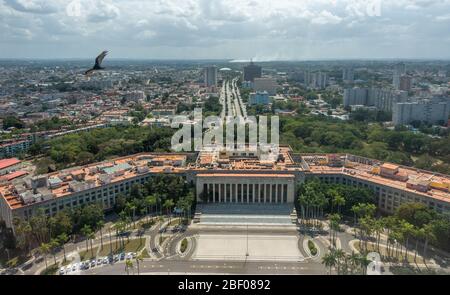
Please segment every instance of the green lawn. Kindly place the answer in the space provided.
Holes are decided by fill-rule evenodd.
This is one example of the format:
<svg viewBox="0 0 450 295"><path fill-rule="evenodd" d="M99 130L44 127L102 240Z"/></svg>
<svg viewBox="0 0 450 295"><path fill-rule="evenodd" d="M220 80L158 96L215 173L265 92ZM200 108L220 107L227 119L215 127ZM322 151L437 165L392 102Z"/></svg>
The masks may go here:
<svg viewBox="0 0 450 295"><path fill-rule="evenodd" d="M112 245L112 250L113 254L116 254L122 252L134 252L138 253L141 249L142 250L145 245L145 238L140 239L139 238L135 239L131 239L128 241L125 239L123 248L118 240L117 245L114 241L112 244L104 244L102 249L100 250L99 255L100 256L107 256L110 254L111 250L111 245Z"/></svg>
<svg viewBox="0 0 450 295"><path fill-rule="evenodd" d="M184 238L181 243L180 250L181 253L184 253L187 249L188 244L188 240L185 238Z"/></svg>
<svg viewBox="0 0 450 295"><path fill-rule="evenodd" d="M151 257L148 252L147 249L144 249L142 252L142 258L151 258Z"/></svg>
<svg viewBox="0 0 450 295"><path fill-rule="evenodd" d="M92 252L90 248L86 251L83 251L79 252L80 258L81 261L88 260L89 260L96 257L96 252L97 254L98 247L93 247L93 248Z"/></svg>
<svg viewBox="0 0 450 295"><path fill-rule="evenodd" d="M45 269L39 274L41 275L55 275L57 272L59 268L59 265L58 264L54 264Z"/></svg>
<svg viewBox="0 0 450 295"><path fill-rule="evenodd" d="M310 240L308 240L308 247L312 256L316 256L318 251L316 247L314 242Z"/></svg>
<svg viewBox="0 0 450 295"><path fill-rule="evenodd" d="M367 247L369 252L373 251L374 252L378 252L381 256L383 261L391 261L396 262L394 261L403 262L405 259L405 252L404 248L401 254L399 250L398 256L395 256L395 250L394 252L394 256L388 257L386 249L386 247L382 247L380 244L380 252L373 243L369 242ZM423 259L421 256L417 256L416 261L414 261L414 252L412 251L408 251L408 263L413 264L415 263L422 264L424 263ZM354 244L354 245L357 250L360 251L359 241Z"/></svg>

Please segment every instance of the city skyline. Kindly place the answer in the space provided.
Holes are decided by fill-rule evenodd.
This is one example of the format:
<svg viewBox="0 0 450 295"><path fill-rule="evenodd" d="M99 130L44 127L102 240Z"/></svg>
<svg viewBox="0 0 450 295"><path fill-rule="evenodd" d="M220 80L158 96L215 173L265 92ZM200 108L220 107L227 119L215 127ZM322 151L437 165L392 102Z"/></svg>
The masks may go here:
<svg viewBox="0 0 450 295"><path fill-rule="evenodd" d="M97 1L86 0L64 1L42 1L2 0L0 4L1 49L0 58L28 58L32 59L75 58L89 58L105 48L111 50L111 58L144 59L223 59L265 61L288 60L353 59L446 59L450 58L450 39L445 37L450 17L445 11L449 11L450 1L403 0L399 1L376 0L372 1L325 0L315 1L279 1L272 3L265 1L249 1L236 3L232 1Z"/></svg>

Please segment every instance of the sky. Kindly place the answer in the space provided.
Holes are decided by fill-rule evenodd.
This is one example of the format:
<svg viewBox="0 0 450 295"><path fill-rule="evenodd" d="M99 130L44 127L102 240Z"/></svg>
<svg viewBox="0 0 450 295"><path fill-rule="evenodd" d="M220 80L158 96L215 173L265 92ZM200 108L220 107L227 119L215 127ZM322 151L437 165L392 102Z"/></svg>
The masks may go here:
<svg viewBox="0 0 450 295"><path fill-rule="evenodd" d="M349 59L411 58L450 59L450 0L247 0L0 0L0 58L90 58L105 49L110 51L109 58L152 59L227 59L263 61L280 60Z"/></svg>

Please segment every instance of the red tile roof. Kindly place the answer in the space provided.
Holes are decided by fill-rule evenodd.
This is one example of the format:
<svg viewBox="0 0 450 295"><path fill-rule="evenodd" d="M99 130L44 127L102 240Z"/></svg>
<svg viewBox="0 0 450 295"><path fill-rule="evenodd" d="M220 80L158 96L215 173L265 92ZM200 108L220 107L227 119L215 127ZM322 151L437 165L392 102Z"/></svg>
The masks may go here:
<svg viewBox="0 0 450 295"><path fill-rule="evenodd" d="M14 179L28 174L28 172L24 171L15 171L15 172L7 174L1 177L0 179L5 179L5 180L9 181Z"/></svg>
<svg viewBox="0 0 450 295"><path fill-rule="evenodd" d="M8 159L1 159L0 162L0 170L3 169L7 168L14 165L21 163L21 160L20 160L16 158L10 158Z"/></svg>

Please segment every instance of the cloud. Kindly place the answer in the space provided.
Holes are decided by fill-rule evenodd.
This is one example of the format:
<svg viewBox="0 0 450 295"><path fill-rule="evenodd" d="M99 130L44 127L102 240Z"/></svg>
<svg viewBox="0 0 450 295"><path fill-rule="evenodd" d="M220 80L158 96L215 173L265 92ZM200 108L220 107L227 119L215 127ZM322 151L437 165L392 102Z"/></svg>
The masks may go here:
<svg viewBox="0 0 450 295"><path fill-rule="evenodd" d="M45 57L56 52L63 57L84 57L104 48L111 49L111 55L127 57L192 58L226 58L247 59L251 57L269 58L344 57L357 57L361 55L373 55L379 57L438 54L448 56L450 52L449 40L441 37L449 34L448 24L450 7L450 0L381 0L380 15L370 15L371 7L367 6L371 0L213 0L42 0L0 0L0 44L2 48L0 57L16 56L18 52L25 57ZM68 11L67 5L76 1L79 5L79 14Z"/></svg>
<svg viewBox="0 0 450 295"><path fill-rule="evenodd" d="M18 11L27 13L48 14L57 12L57 8L54 4L48 3L51 1L39 0L4 0L6 5L7 5Z"/></svg>

